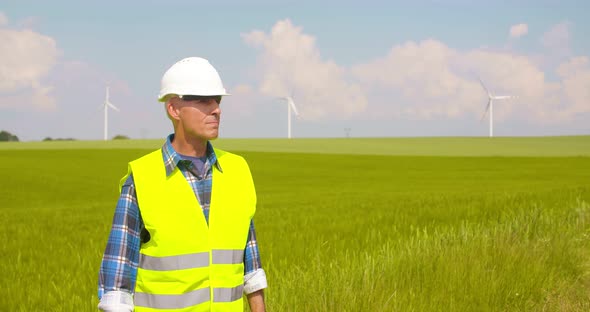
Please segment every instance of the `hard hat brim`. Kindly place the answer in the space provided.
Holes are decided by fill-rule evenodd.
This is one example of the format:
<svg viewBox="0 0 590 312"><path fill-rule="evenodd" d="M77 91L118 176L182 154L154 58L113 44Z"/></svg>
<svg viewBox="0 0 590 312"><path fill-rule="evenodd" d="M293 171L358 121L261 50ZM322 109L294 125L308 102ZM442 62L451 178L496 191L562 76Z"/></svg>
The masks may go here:
<svg viewBox="0 0 590 312"><path fill-rule="evenodd" d="M161 102L166 102L166 97L170 95L173 95L178 96L177 94L173 93L169 93L164 95L159 96L158 101ZM232 95L228 93L225 93L221 94L199 94L196 96L230 96ZM197 95L195 94L182 94L185 95Z"/></svg>

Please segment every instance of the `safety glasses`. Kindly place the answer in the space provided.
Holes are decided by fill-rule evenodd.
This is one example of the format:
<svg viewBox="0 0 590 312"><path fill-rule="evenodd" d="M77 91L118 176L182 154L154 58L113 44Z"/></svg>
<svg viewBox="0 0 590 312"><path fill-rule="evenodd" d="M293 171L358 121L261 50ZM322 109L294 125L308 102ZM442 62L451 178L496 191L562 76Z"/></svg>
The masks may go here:
<svg viewBox="0 0 590 312"><path fill-rule="evenodd" d="M179 99L180 98L185 101L192 101L207 102L212 99L216 101L219 104L221 101L222 96L208 96L190 95L179 95Z"/></svg>

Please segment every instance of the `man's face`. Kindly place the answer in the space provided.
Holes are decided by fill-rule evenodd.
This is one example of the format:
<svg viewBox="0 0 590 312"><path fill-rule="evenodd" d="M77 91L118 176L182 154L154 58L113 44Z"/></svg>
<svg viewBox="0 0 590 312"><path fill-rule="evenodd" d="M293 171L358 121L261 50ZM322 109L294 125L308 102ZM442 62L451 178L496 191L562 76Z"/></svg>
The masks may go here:
<svg viewBox="0 0 590 312"><path fill-rule="evenodd" d="M220 105L221 97L217 96L212 97L194 96L183 96L184 98L176 97L170 100L171 108L176 115L171 114L172 117L177 120L179 126L177 130L182 131L188 139L211 140L217 138L218 134L221 110Z"/></svg>

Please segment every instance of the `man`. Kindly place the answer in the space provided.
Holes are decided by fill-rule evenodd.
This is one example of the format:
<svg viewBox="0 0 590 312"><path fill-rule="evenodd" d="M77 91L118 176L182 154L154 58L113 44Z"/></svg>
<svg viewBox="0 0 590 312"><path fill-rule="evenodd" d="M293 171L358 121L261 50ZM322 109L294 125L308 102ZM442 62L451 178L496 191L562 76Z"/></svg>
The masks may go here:
<svg viewBox="0 0 590 312"><path fill-rule="evenodd" d="M103 311L243 311L242 296L245 292L251 311L265 311L263 291L267 286L265 273L261 266L252 217L255 211L256 195L248 166L242 157L212 147L210 140L217 138L220 119L220 103L223 96L228 95L215 68L204 58L190 57L179 61L167 70L162 79L159 101L164 102L167 114L175 129L162 148L129 163L128 173L121 181L121 192L99 274L99 308Z"/></svg>

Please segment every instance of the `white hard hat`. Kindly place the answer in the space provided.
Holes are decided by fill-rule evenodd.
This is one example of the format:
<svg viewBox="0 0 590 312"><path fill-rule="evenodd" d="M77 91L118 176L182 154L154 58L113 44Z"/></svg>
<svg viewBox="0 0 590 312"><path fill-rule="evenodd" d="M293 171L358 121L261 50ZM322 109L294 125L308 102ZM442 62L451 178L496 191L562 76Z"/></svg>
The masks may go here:
<svg viewBox="0 0 590 312"><path fill-rule="evenodd" d="M190 57L181 60L170 67L163 76L161 82L161 89L158 100L162 102L165 101L165 97L170 94L183 95L218 96L222 96L229 95L223 86L219 75L215 68L206 59L198 57Z"/></svg>

